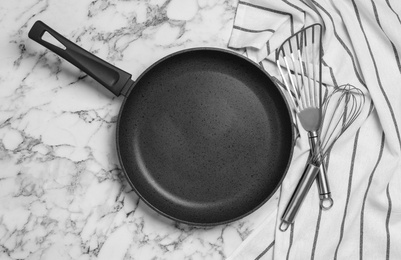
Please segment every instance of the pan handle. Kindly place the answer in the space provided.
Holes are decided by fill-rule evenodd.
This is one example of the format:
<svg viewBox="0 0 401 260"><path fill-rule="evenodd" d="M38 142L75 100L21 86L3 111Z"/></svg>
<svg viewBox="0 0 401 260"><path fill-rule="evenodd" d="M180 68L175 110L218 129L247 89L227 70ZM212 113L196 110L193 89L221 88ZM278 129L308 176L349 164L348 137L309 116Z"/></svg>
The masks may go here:
<svg viewBox="0 0 401 260"><path fill-rule="evenodd" d="M114 95L118 96L126 93L133 83L130 74L110 64L87 51L67 39L41 21L36 21L29 32L28 35L31 39L42 45L60 56L74 65L83 71L111 91ZM46 32L50 34L59 44L57 46L43 39L43 37Z"/></svg>

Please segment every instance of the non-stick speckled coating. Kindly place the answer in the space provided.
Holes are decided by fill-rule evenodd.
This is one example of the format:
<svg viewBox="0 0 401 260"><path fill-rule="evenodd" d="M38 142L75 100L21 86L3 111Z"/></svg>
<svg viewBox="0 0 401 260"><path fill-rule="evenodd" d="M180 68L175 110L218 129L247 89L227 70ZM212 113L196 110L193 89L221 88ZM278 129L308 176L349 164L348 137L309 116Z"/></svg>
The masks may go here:
<svg viewBox="0 0 401 260"><path fill-rule="evenodd" d="M181 222L199 225L210 225L228 222L247 215L263 204L274 192L280 184L285 174L291 158L293 146L292 121L285 101L278 89L261 69L243 57L226 51L211 49L196 49L175 54L157 63L139 78L124 103L119 118L118 141L120 159L127 176L135 190L146 203L164 215Z"/></svg>

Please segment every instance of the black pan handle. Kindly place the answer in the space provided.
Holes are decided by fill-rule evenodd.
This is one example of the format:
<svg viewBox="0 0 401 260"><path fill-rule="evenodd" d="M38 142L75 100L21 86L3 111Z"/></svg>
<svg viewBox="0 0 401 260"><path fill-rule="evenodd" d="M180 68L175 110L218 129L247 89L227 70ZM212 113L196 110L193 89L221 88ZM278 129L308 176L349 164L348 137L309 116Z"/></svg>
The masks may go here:
<svg viewBox="0 0 401 260"><path fill-rule="evenodd" d="M29 32L28 35L31 39L42 45L60 56L74 65L83 71L104 86L114 94L117 96L121 94L125 94L133 82L130 74L110 64L85 50L67 39L41 21L36 21ZM47 32L65 48L59 47L43 39L43 35Z"/></svg>

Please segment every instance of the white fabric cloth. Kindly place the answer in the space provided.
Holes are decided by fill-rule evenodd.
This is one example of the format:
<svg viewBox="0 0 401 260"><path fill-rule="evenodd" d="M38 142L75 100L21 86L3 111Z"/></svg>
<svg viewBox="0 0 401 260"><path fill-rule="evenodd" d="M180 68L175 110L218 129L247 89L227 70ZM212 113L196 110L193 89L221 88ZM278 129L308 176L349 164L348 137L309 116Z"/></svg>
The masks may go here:
<svg viewBox="0 0 401 260"><path fill-rule="evenodd" d="M266 213L266 220L243 243L229 258L233 260L242 259L401 259L401 93L401 2L394 0L337 0L284 0L280 1L262 0L241 0L238 5L229 47L240 49L244 48L248 57L261 64L274 80L281 80L274 62L276 50L287 37L304 27L316 23L323 24L323 70L322 81L329 86L336 86L350 84L362 90L366 96L365 108L358 120L338 141L327 159L327 172L334 202L333 208L323 212L319 207L318 191L315 183L311 188L293 225L285 233L278 230L281 216L300 178L309 152L305 134L301 129L300 136L297 140L293 159L287 175L280 188L278 206L270 210L275 211Z"/></svg>

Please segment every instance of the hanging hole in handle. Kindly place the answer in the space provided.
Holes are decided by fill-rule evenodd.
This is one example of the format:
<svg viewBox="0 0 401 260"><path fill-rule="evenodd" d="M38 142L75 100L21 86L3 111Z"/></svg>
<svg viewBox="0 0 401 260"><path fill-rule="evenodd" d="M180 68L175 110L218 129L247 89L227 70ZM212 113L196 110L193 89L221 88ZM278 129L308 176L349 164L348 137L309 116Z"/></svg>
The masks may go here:
<svg viewBox="0 0 401 260"><path fill-rule="evenodd" d="M326 198L321 199L320 204L321 208L324 210L328 210L333 207L334 202L332 198L330 197Z"/></svg>
<svg viewBox="0 0 401 260"><path fill-rule="evenodd" d="M66 47L55 38L49 33L46 31L45 31L41 38L43 40L55 46L64 50L66 50Z"/></svg>
<svg viewBox="0 0 401 260"><path fill-rule="evenodd" d="M282 221L282 222L279 227L279 230L283 232L284 232L288 229L291 224L285 221Z"/></svg>

